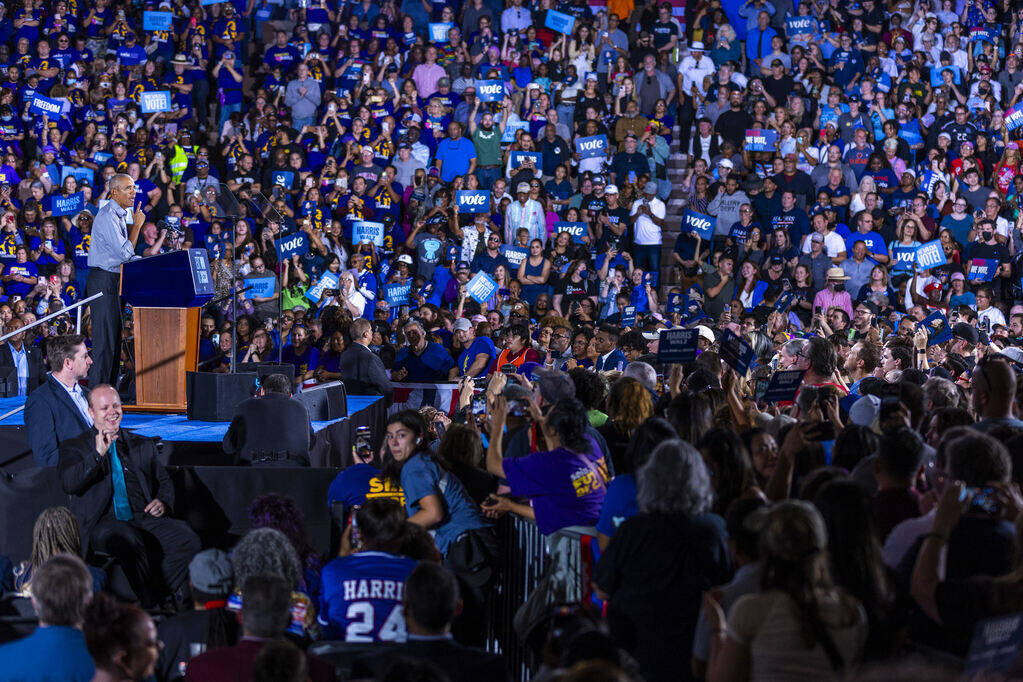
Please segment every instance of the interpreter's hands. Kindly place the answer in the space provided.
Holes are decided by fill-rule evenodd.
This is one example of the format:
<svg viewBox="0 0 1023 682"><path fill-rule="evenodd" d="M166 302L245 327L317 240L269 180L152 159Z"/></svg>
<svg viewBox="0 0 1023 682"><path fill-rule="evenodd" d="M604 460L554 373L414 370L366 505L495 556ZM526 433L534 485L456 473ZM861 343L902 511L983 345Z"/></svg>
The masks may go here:
<svg viewBox="0 0 1023 682"><path fill-rule="evenodd" d="M162 517L166 512L166 508L163 502L158 499L154 499L145 507L144 511L154 517Z"/></svg>

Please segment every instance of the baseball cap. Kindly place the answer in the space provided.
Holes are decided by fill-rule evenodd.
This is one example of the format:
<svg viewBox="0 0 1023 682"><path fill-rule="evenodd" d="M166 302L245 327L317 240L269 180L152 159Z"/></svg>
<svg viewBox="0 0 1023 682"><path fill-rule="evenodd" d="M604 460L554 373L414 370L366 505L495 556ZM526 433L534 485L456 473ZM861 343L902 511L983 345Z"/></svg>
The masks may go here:
<svg viewBox="0 0 1023 682"><path fill-rule="evenodd" d="M226 595L230 592L233 585L233 573L231 561L228 555L222 550L213 548L201 551L194 556L189 564L189 581L196 590L209 595Z"/></svg>
<svg viewBox="0 0 1023 682"><path fill-rule="evenodd" d="M954 325L953 330L953 337L967 341L968 343L975 344L979 342L980 337L977 329L966 323L961 322Z"/></svg>
<svg viewBox="0 0 1023 682"><path fill-rule="evenodd" d="M462 261L457 264L457 269L458 271L465 270L469 270L470 266L468 262Z"/></svg>
<svg viewBox="0 0 1023 682"><path fill-rule="evenodd" d="M530 189L530 184L526 182L522 182L517 185L516 189L516 193L529 193Z"/></svg>
<svg viewBox="0 0 1023 682"><path fill-rule="evenodd" d="M620 189L615 185L611 184L606 186L605 190L605 194L618 194Z"/></svg>
<svg viewBox="0 0 1023 682"><path fill-rule="evenodd" d="M647 195L655 195L658 189L658 185L657 181L651 179L645 184L644 188L643 193Z"/></svg>
<svg viewBox="0 0 1023 682"><path fill-rule="evenodd" d="M451 85L450 79L446 77L441 77L437 82L437 87L446 87Z"/></svg>
<svg viewBox="0 0 1023 682"><path fill-rule="evenodd" d="M859 426L871 427L877 419L880 411L881 401L877 396L871 395L866 395L855 401L850 408L848 413L851 422Z"/></svg>
<svg viewBox="0 0 1023 682"><path fill-rule="evenodd" d="M431 167L428 172L428 176L433 177L439 177L440 175L440 171L439 169L435 167Z"/></svg>
<svg viewBox="0 0 1023 682"><path fill-rule="evenodd" d="M950 278L952 282L957 280L964 281L965 281L965 277L963 273L961 272L953 272Z"/></svg>
<svg viewBox="0 0 1023 682"><path fill-rule="evenodd" d="M724 167L730 169L734 168L734 163L730 159L726 158L721 158L717 163L718 166Z"/></svg>
<svg viewBox="0 0 1023 682"><path fill-rule="evenodd" d="M453 326L453 330L456 332L461 331L467 331L473 328L472 322L468 319L464 318L460 318L456 320Z"/></svg>
<svg viewBox="0 0 1023 682"><path fill-rule="evenodd" d="M406 254L401 254L403 255L398 256L397 261L399 263L404 263L408 265L412 265L413 261L410 255Z"/></svg>
<svg viewBox="0 0 1023 682"><path fill-rule="evenodd" d="M814 242L821 242L821 244L824 240L824 236L822 234L814 232L811 236L811 241Z"/></svg>
<svg viewBox="0 0 1023 682"><path fill-rule="evenodd" d="M698 332L698 337L703 338L709 342L714 343L716 339L713 331L708 327L704 325L698 325L696 328Z"/></svg>

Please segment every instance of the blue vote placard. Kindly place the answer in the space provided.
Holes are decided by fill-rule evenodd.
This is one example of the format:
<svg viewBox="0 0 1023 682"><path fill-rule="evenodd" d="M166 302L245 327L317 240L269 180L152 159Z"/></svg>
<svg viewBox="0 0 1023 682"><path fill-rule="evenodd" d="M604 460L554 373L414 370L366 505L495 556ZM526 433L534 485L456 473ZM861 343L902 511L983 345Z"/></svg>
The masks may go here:
<svg viewBox="0 0 1023 682"><path fill-rule="evenodd" d="M168 31L172 29L174 16L172 12L148 11L143 12L143 30L148 31Z"/></svg>
<svg viewBox="0 0 1023 682"><path fill-rule="evenodd" d="M775 131L767 129L746 129L745 136L744 147L746 151L755 151L759 152L770 151L775 151L779 137L779 134Z"/></svg>
<svg viewBox="0 0 1023 682"><path fill-rule="evenodd" d="M448 31L455 25L451 22L437 22L435 23L429 23L429 33L431 41L437 43L445 43L449 42L448 35Z"/></svg>
<svg viewBox="0 0 1023 682"><path fill-rule="evenodd" d="M575 18L571 15L553 10L548 10L546 16L545 27L562 34L567 35L571 35L575 24Z"/></svg>
<svg viewBox="0 0 1023 682"><path fill-rule="evenodd" d="M746 375L754 356L754 352L751 346L745 339L734 334L730 329L726 329L721 339L719 353L722 360L731 367L741 376Z"/></svg>
<svg viewBox="0 0 1023 682"><path fill-rule="evenodd" d="M921 269L928 269L938 267L947 264L947 260L940 241L936 239L932 241L924 244L916 248L915 260L917 267Z"/></svg>
<svg viewBox="0 0 1023 682"><path fill-rule="evenodd" d="M985 282L989 282L993 280L999 264L998 259L972 259L967 279L972 280L979 280Z"/></svg>
<svg viewBox="0 0 1023 682"><path fill-rule="evenodd" d="M502 101L505 95L505 90L503 81L499 80L480 80L476 82L477 96L481 102L498 102Z"/></svg>
<svg viewBox="0 0 1023 682"><path fill-rule="evenodd" d="M275 240L275 245L278 257L278 262L282 262L289 259L294 255L303 255L309 252L310 247L308 239L305 233L299 232Z"/></svg>
<svg viewBox="0 0 1023 682"><path fill-rule="evenodd" d="M467 294L478 303L482 304L489 300L496 292L498 287L496 283L490 276L483 272L479 272L467 283Z"/></svg>
<svg viewBox="0 0 1023 682"><path fill-rule="evenodd" d="M30 105L30 112L39 116L46 115L52 119L60 116L62 111L63 105L61 101L49 98L39 94L33 94Z"/></svg>
<svg viewBox="0 0 1023 682"><path fill-rule="evenodd" d="M355 221L352 226L353 237L352 238L353 244L360 244L366 242L372 243L379 248L383 248L385 227L382 222L368 221Z"/></svg>
<svg viewBox="0 0 1023 682"><path fill-rule="evenodd" d="M635 326L636 322L636 307L631 305L622 307L620 325L624 328L630 328Z"/></svg>
<svg viewBox="0 0 1023 682"><path fill-rule="evenodd" d="M963 673L966 678L975 679L976 674L985 671L994 671L1009 672L1015 669L1023 640L1023 614L1018 613L980 620L975 626ZM1002 676L995 675L990 679L1002 679Z"/></svg>
<svg viewBox="0 0 1023 682"><path fill-rule="evenodd" d="M582 243L583 237L587 237L587 226L585 222L556 221L554 225L554 233L567 232L571 235L573 242Z"/></svg>
<svg viewBox="0 0 1023 682"><path fill-rule="evenodd" d="M172 108L171 96L170 91L164 90L160 91L150 91L142 92L140 96L140 109L143 114L148 114L162 112L169 112Z"/></svg>
<svg viewBox="0 0 1023 682"><path fill-rule="evenodd" d="M1006 111L1004 115L1005 124L1008 130L1012 131L1023 126L1023 102L1020 102Z"/></svg>
<svg viewBox="0 0 1023 682"><path fill-rule="evenodd" d="M81 211L85 206L84 193L79 192L68 196L56 195L52 196L52 208L51 212L53 216L62 216L75 214Z"/></svg>
<svg viewBox="0 0 1023 682"><path fill-rule="evenodd" d="M319 303L323 296L325 289L338 289L339 279L339 275L328 271L323 274L318 282L306 291L305 297L315 303Z"/></svg>
<svg viewBox="0 0 1023 682"><path fill-rule="evenodd" d="M935 311L921 321L917 322L916 329L924 328L927 332L929 346L944 342L952 339L953 335L952 329L944 313L940 311Z"/></svg>
<svg viewBox="0 0 1023 682"><path fill-rule="evenodd" d="M578 138L576 141L576 150L580 158L583 159L606 156L608 144L606 135L596 135L594 136Z"/></svg>
<svg viewBox="0 0 1023 682"><path fill-rule="evenodd" d="M766 403L789 402L794 400L804 377L806 370L781 370L774 373L761 400Z"/></svg>
<svg viewBox="0 0 1023 682"><path fill-rule="evenodd" d="M512 151L510 155L510 166L513 171L517 169L522 165L524 161L529 160L533 161L534 168L538 169L542 168L542 155L536 152Z"/></svg>
<svg viewBox="0 0 1023 682"><path fill-rule="evenodd" d="M276 287L276 276L265 276L263 277L249 277L244 279L244 285L246 288L251 286L252 288L244 293L244 298L248 299L261 298L269 298L274 295Z"/></svg>
<svg viewBox="0 0 1023 682"><path fill-rule="evenodd" d="M786 18L786 35L790 37L807 34L816 34L818 26L816 18L812 16L791 16Z"/></svg>
<svg viewBox="0 0 1023 682"><path fill-rule="evenodd" d="M384 300L391 306L408 306L411 294L411 283L393 283L384 286Z"/></svg>
<svg viewBox="0 0 1023 682"><path fill-rule="evenodd" d="M659 363L665 364L693 362L697 354L699 332L696 328L674 328L660 330L659 337L657 358Z"/></svg>
<svg viewBox="0 0 1023 682"><path fill-rule="evenodd" d="M714 217L689 209L685 211L682 227L683 231L697 234L704 240L708 240L712 238L716 221Z"/></svg>
<svg viewBox="0 0 1023 682"><path fill-rule="evenodd" d="M486 190L458 190L456 193L456 205L459 213L490 213L490 193Z"/></svg>

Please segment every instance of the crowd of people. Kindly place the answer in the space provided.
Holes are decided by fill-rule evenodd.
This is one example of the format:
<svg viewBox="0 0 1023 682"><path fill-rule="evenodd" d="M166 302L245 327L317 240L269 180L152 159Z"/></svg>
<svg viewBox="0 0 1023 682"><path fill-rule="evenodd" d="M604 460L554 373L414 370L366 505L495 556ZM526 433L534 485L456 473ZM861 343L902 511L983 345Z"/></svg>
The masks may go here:
<svg viewBox="0 0 1023 682"><path fill-rule="evenodd" d="M1023 159L1023 9L1009 0L701 0L682 2L512 0L227 2L26 0L0 11L0 282L0 375L5 396L27 396L26 426L37 466L56 468L68 504L39 514L30 557L8 557L0 574L4 600L33 612L39 626L27 638L0 646L0 678L102 680L506 679L520 671L481 649L519 646L493 633L504 581L506 516L529 520L545 535L593 526L592 603L565 603L554 581L543 581L518 612L517 632L540 679L618 681L873 678L912 672L935 680L978 666L1013 675L1016 655L995 657L985 637L1023 609ZM263 494L247 510L252 529L233 546L212 547L186 523L154 444L121 428L122 404L133 396L132 310L116 298L119 263L182 249L205 251L216 293L201 315L200 370L227 373L235 363L281 362L295 373L269 377L223 444L244 463L309 465L310 427L280 432L293 456L267 451L275 415L296 390L341 379L351 394L382 395L390 414L375 447L357 446L318 512L344 529L337 554L311 542L295 499ZM302 652L322 640L352 645L345 663ZM33 324L99 291L76 335L73 312Z"/></svg>

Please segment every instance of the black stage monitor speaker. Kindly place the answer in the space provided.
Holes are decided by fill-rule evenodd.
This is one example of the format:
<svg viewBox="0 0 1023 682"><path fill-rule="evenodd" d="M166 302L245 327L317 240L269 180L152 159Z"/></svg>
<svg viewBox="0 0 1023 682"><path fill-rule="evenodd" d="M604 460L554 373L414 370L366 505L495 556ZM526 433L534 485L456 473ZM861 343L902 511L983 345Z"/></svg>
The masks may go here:
<svg viewBox="0 0 1023 682"><path fill-rule="evenodd" d="M326 421L347 417L347 399L344 384L340 381L333 381L304 389L294 397L306 406L311 421Z"/></svg>
<svg viewBox="0 0 1023 682"><path fill-rule="evenodd" d="M237 366L237 372L256 372L261 382L265 377L275 373L284 374L292 385L294 385L295 369L295 365L287 363L261 362L257 363L239 363Z"/></svg>
<svg viewBox="0 0 1023 682"><path fill-rule="evenodd" d="M239 372L235 374L223 374L204 372L186 372L187 414L188 419L194 421L230 421L233 417L236 407L243 401L255 395L257 376L256 372Z"/></svg>

